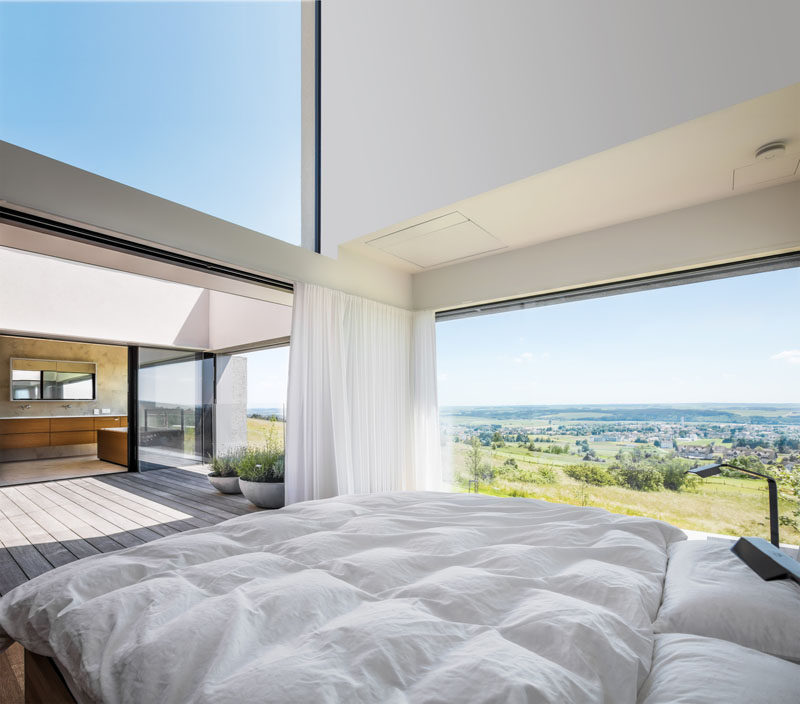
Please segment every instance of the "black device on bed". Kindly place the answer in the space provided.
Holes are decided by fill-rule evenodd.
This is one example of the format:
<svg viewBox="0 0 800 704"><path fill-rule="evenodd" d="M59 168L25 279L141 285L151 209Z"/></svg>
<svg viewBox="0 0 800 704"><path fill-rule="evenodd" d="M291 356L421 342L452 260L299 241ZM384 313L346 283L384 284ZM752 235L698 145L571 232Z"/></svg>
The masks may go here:
<svg viewBox="0 0 800 704"><path fill-rule="evenodd" d="M800 562L794 560L764 539L756 537L741 537L734 545L731 550L762 578L768 580L790 578L800 584Z"/></svg>
<svg viewBox="0 0 800 704"><path fill-rule="evenodd" d="M695 468L687 471L703 478L719 474L724 467L766 479L768 483L769 495L770 542L758 537L741 537L730 550L743 561L760 576L766 580L790 578L800 584L800 562L793 560L780 550L778 520L778 507L777 484L774 478L752 470L725 463L715 463ZM800 559L800 550L798 550L798 559Z"/></svg>

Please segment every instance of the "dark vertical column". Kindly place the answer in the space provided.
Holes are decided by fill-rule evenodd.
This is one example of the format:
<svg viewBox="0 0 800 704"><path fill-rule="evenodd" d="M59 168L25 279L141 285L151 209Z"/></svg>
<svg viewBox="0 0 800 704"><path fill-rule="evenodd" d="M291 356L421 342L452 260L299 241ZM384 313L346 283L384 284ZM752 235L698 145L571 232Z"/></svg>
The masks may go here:
<svg viewBox="0 0 800 704"><path fill-rule="evenodd" d="M139 471L138 450L138 403L139 399L138 386L139 348L135 346L128 346L128 353L128 471Z"/></svg>
<svg viewBox="0 0 800 704"><path fill-rule="evenodd" d="M204 462L210 462L214 453L214 411L216 403L216 354L205 352L202 356L202 390L200 427L202 431L196 434L196 452L202 457Z"/></svg>
<svg viewBox="0 0 800 704"><path fill-rule="evenodd" d="M315 182L314 205L314 251L320 254L321 250L321 136L321 24L321 0L316 0L315 5L315 71L314 102L315 112L314 116L315 128L315 141L314 178Z"/></svg>

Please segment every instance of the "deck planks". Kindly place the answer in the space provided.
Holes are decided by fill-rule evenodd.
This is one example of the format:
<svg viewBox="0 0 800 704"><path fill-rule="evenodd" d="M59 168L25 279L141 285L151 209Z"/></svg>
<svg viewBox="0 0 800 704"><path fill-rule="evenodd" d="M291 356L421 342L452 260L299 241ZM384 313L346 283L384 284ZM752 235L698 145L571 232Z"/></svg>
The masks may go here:
<svg viewBox="0 0 800 704"><path fill-rule="evenodd" d="M114 551L191 529L211 526L228 519L258 510L239 495L222 495L215 491L201 473L179 469L163 469L140 473L120 473L14 486L0 486L0 596L26 581L54 568L88 556Z"/></svg>

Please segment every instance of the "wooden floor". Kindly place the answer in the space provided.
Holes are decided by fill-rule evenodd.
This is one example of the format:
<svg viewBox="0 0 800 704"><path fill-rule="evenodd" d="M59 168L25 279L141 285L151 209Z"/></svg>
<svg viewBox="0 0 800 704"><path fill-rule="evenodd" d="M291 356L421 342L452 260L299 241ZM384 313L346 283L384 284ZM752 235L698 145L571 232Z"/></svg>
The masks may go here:
<svg viewBox="0 0 800 704"><path fill-rule="evenodd" d="M23 650L19 643L14 643L9 649L0 654L0 703L5 704L24 704L24 673Z"/></svg>
<svg viewBox="0 0 800 704"><path fill-rule="evenodd" d="M0 462L0 486L16 485L22 483L30 483L122 472L126 471L125 467L101 460L94 456L79 456L58 458L5 462Z"/></svg>
<svg viewBox="0 0 800 704"><path fill-rule="evenodd" d="M53 568L93 554L104 553L147 542L174 533L215 524L236 516L259 510L240 495L221 495L213 489L203 474L185 469L164 469L145 472L114 474L0 488L0 596L20 584Z"/></svg>

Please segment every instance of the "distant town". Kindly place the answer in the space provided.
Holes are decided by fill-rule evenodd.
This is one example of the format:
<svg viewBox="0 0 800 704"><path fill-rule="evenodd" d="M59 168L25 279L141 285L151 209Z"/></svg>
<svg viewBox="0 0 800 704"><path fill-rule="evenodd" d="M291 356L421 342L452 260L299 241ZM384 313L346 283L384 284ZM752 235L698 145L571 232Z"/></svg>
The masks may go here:
<svg viewBox="0 0 800 704"><path fill-rule="evenodd" d="M485 447L523 443L533 452L553 452L552 444L561 445L563 454L573 455L572 461L604 463L623 450L672 455L689 460L706 461L730 461L740 457L753 457L766 466L780 464L790 471L800 459L800 404L762 405L687 404L678 406L516 406L443 408L441 414L442 430L445 441L468 443L476 436Z"/></svg>
<svg viewBox="0 0 800 704"><path fill-rule="evenodd" d="M452 489L600 507L616 513L653 517L687 529L717 534L768 536L767 483L746 471L772 475L778 482L782 541L800 544L800 404L664 404L660 405L624 405L447 407L439 408L445 481ZM687 474L688 468L717 461L732 464L719 475L701 479Z"/></svg>

